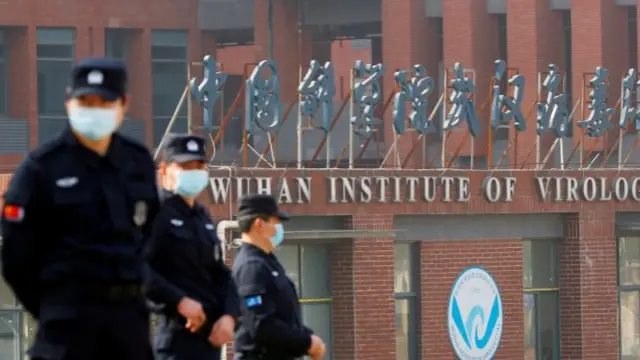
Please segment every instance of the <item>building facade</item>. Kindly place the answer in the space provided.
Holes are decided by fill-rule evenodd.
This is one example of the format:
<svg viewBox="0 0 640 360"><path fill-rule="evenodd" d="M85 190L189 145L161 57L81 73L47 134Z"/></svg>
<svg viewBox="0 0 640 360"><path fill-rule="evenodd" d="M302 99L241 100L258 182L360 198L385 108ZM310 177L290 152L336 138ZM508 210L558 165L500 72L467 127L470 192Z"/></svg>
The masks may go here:
<svg viewBox="0 0 640 360"><path fill-rule="evenodd" d="M324 0L273 0L270 22L267 0L112 1L108 2L62 0L55 2L20 1L3 4L0 16L0 174L1 190L24 155L60 131L67 124L63 106L68 72L76 59L96 54L123 59L131 69L131 107L121 131L155 149L175 112L175 131L202 132L202 114L196 102L176 108L191 76L200 76L203 55L214 55L223 71L229 74L213 117L216 152L212 164L212 188L200 199L209 204L215 221L232 219L237 196L248 191L272 191L294 219L286 225L286 241L277 253L300 292L302 319L327 341L331 360L447 360L456 358L450 335L452 289L465 269L479 267L491 274L501 294L501 336L495 360L527 359L626 360L640 358L640 178L636 126L616 127L625 103L620 91L624 74L638 66L637 0ZM271 56L278 66L284 125L271 138L259 131L243 142L244 81L259 62ZM429 105L437 131L423 136L412 130L396 135L392 124L392 100L397 91L393 72L411 67L421 63L435 82ZM312 59L335 64L334 125L327 142L321 132L309 131L297 138L298 86ZM350 137L351 84L364 81L352 71L355 60L385 65L377 116L384 120L371 135ZM495 59L505 60L508 74L524 76L522 105L528 126L523 132L506 123L491 129L489 106L494 85L508 86L493 79ZM6 286L0 282L0 360L23 359L37 325L23 311ZM568 109L576 108L574 120L564 137L536 133L536 105L547 97L542 85L551 64L557 65ZM465 74L474 81L480 133L470 137L468 127L442 132L448 110L449 81L456 61L462 64ZM613 125L600 137L590 137L576 122L589 118L589 82L599 65L608 69L606 97ZM481 337L488 329L481 320L466 333ZM230 242L229 261L235 249Z"/></svg>

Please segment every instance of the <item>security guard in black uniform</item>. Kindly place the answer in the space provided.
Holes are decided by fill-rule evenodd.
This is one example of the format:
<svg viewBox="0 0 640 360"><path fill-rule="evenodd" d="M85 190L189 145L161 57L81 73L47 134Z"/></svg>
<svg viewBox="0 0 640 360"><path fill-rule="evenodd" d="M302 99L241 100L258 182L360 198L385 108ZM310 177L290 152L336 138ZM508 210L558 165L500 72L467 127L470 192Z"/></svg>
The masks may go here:
<svg viewBox="0 0 640 360"><path fill-rule="evenodd" d="M217 237L215 227L206 208L194 200L210 182L205 160L205 144L203 138L187 135L171 135L167 141L160 167L164 191L161 207L154 223L147 253L147 258L154 274L150 279L147 290L149 299L155 304L162 306L161 326L154 342L156 360L220 360L220 346L232 341L235 324L240 311L239 299L230 271L224 262L222 243Z"/></svg>
<svg viewBox="0 0 640 360"><path fill-rule="evenodd" d="M45 143L29 154L16 171L5 194L1 224L4 240L2 251L2 273L24 307L39 323L35 343L28 353L32 359L63 360L113 359L126 360L148 360L151 355L148 314L141 289L145 272L143 248L159 205L154 162L146 147L115 132L123 120L128 103L127 90L127 71L122 63L104 58L89 58L74 65L66 105L70 126L54 139Z"/></svg>
<svg viewBox="0 0 640 360"><path fill-rule="evenodd" d="M235 359L240 360L292 360L307 354L315 360L320 359L326 354L324 342L308 328L302 324L299 311L299 301L294 284L286 275L285 270L272 251L276 247L282 243L284 236L284 229L281 221L290 219L287 215L279 211L275 199L269 195L248 195L240 199L238 217L243 243L236 256L232 270L242 303L240 322L234 341Z"/></svg>

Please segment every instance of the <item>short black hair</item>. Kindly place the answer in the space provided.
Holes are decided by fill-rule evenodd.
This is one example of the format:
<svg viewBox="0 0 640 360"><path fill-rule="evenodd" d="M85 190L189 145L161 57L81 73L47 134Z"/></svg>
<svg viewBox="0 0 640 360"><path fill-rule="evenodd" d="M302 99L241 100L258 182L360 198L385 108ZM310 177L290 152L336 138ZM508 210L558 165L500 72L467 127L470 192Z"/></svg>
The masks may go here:
<svg viewBox="0 0 640 360"><path fill-rule="evenodd" d="M250 231L251 227L256 219L260 218L264 221L268 221L270 217L269 215L264 214L261 214L257 215L248 217L244 217L238 220L239 230L240 228L241 233L247 233Z"/></svg>

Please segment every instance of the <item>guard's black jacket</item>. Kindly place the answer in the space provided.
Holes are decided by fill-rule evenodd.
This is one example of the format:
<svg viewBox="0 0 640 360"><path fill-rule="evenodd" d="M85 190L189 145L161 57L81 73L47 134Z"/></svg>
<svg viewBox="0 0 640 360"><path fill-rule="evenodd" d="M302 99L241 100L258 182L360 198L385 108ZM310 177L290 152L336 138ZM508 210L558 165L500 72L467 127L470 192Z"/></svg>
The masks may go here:
<svg viewBox="0 0 640 360"><path fill-rule="evenodd" d="M257 247L250 244L243 244L236 255L232 269L234 279L242 302L240 324L234 339L234 350L244 359L277 360L291 360L306 354L311 344L312 331L303 325L301 319L299 311L299 300L293 283L286 275L285 270L273 253L268 254Z"/></svg>
<svg viewBox="0 0 640 360"><path fill-rule="evenodd" d="M222 315L230 315L237 319L240 309L238 294L229 269L224 262L222 250L223 245L216 235L216 229L205 207L197 203L192 209L180 196L163 191L163 199L159 213L154 222L152 233L146 252L146 257L152 270L146 288L147 297L154 303L162 307L161 312L169 319L176 318L182 329L187 320L177 314L177 304L185 296L202 303L208 322L197 332L207 339L214 324Z"/></svg>
<svg viewBox="0 0 640 360"><path fill-rule="evenodd" d="M144 271L143 247L152 221L159 207L155 165L147 149L142 145L115 133L112 142L105 156L101 156L82 146L68 127L57 137L30 153L17 169L4 196L4 209L1 223L3 240L2 255L2 273L24 307L36 318L49 309L73 308L90 300L82 294L90 287L124 284L141 287Z"/></svg>

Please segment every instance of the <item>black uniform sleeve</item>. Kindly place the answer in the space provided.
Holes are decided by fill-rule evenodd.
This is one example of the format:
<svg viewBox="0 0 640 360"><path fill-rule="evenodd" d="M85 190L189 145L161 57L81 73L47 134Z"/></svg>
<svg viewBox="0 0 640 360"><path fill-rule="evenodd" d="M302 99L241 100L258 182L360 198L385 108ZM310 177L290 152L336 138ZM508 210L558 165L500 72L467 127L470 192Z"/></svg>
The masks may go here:
<svg viewBox="0 0 640 360"><path fill-rule="evenodd" d="M163 259L172 255L166 253L164 243L168 232L167 228L166 221L162 221L162 216L157 216L153 224L150 237L145 250L145 256L148 266L145 288L145 293L148 299L157 304L176 308L181 299L186 296L185 292L165 279L161 274L161 270L163 266Z"/></svg>
<svg viewBox="0 0 640 360"><path fill-rule="evenodd" d="M43 265L42 261L44 252L43 243L38 231L47 227L42 207L43 190L40 181L40 171L38 165L28 156L14 173L4 197L4 202L2 216L0 223L2 227L2 273L6 281L24 307L34 318L38 319L40 303L40 277Z"/></svg>
<svg viewBox="0 0 640 360"><path fill-rule="evenodd" d="M238 268L235 275L235 279L242 304L241 326L245 327L256 340L266 346L271 346L284 349L294 357L298 357L306 354L311 344L311 335L303 328L292 327L276 317L276 306L274 294L268 292L268 284L273 282L273 278L265 264L258 261L249 261Z"/></svg>

